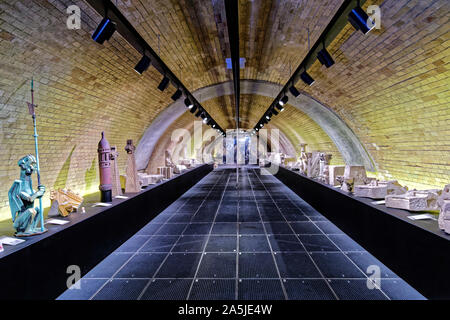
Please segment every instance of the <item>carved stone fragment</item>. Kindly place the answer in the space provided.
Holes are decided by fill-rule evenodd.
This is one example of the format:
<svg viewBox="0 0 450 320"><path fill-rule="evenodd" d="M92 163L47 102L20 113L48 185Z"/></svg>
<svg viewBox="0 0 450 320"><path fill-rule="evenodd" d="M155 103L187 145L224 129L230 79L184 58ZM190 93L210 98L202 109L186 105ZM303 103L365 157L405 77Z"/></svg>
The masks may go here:
<svg viewBox="0 0 450 320"><path fill-rule="evenodd" d="M403 209L411 211L431 211L439 209L438 204L438 196L440 195L441 191L437 189L431 189L429 190L412 190L400 195L387 195L385 198L385 203L386 207L394 208Z"/></svg>
<svg viewBox="0 0 450 320"><path fill-rule="evenodd" d="M354 192L355 196L361 197L365 197L373 199L384 199L388 195L398 195L406 193L408 189L400 185L396 180L388 181L384 181L372 180L369 184L359 185L354 186Z"/></svg>

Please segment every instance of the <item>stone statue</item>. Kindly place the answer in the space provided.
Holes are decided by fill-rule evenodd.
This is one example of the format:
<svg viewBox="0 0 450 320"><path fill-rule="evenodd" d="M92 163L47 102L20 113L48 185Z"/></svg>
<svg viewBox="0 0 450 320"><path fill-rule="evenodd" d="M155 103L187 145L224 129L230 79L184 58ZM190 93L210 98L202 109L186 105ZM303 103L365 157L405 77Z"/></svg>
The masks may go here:
<svg viewBox="0 0 450 320"><path fill-rule="evenodd" d="M60 215L64 217L68 216L70 213L78 211L80 206L83 201L83 197L77 193L76 193L69 189L60 189L56 190L51 190L50 195L50 199L52 202L50 210L48 213L48 217L52 217Z"/></svg>
<svg viewBox="0 0 450 320"><path fill-rule="evenodd" d="M112 175L112 196L115 197L119 195L122 195L122 190L120 180L120 176L118 166L118 158L119 154L117 150L116 146L111 146L110 161L111 159L112 165L111 163Z"/></svg>
<svg viewBox="0 0 450 320"><path fill-rule="evenodd" d="M450 183L443 188L442 192L438 198L438 205L440 209L439 220L438 218L439 228L442 230L446 233L450 234Z"/></svg>
<svg viewBox="0 0 450 320"><path fill-rule="evenodd" d="M111 168L110 155L111 149L109 143L105 137L104 131L102 133L102 137L98 144L98 149L99 171L100 183L99 188L101 192L101 202L112 202L112 193L111 172Z"/></svg>
<svg viewBox="0 0 450 320"><path fill-rule="evenodd" d="M38 229L37 225L40 220L43 213L38 207L34 208L34 201L37 199L42 198L45 192L45 188L42 184L38 186L38 191L34 191L32 187L32 181L31 176L36 170L36 158L31 154L21 158L18 162L21 171L19 180L15 180L8 193L10 208L12 216L13 225L16 230L15 236L19 237L30 236L43 233L47 230L42 231L40 227Z"/></svg>
<svg viewBox="0 0 450 320"><path fill-rule="evenodd" d="M310 157L309 155L308 158L307 167L307 171L306 173L308 178L316 178L319 176L320 170L319 172L320 166L320 152L312 152Z"/></svg>
<svg viewBox="0 0 450 320"><path fill-rule="evenodd" d="M355 196L368 198L375 199L384 199L388 195L398 195L406 193L408 189L406 186L404 187L399 184L397 180L388 181L384 181L374 180L369 183L361 185L356 185L354 188L354 192Z"/></svg>
<svg viewBox="0 0 450 320"><path fill-rule="evenodd" d="M139 180L136 167L135 154L135 147L133 143L133 140L129 139L125 148L128 157L127 159L126 172L125 193L136 193L141 191Z"/></svg>
<svg viewBox="0 0 450 320"><path fill-rule="evenodd" d="M320 153L319 158L320 158L319 163L319 180L320 182L328 184L329 182L329 164L331 160L332 156L331 154Z"/></svg>

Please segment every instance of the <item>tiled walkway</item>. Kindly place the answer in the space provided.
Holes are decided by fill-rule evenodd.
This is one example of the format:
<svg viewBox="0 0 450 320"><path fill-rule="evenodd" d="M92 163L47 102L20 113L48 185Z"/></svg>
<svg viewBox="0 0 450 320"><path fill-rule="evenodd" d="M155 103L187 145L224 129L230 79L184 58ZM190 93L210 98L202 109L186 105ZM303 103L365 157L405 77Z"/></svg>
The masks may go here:
<svg viewBox="0 0 450 320"><path fill-rule="evenodd" d="M271 175L261 175L256 168L242 168L240 176L240 188L235 188L236 171L232 169L218 169L207 176L87 274L81 281L81 289L66 290L58 299L281 299L424 299L421 295L300 198ZM381 269L380 288L369 289L367 269L371 264Z"/></svg>

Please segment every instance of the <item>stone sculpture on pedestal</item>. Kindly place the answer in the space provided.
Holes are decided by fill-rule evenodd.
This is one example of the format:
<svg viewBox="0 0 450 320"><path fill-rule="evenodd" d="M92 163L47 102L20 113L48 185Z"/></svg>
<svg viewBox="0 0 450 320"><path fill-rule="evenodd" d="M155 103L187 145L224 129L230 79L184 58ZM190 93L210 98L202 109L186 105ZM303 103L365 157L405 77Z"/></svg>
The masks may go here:
<svg viewBox="0 0 450 320"><path fill-rule="evenodd" d="M337 179L341 186L341 190L348 192L353 192L354 186L367 184L375 178L368 178L366 174L365 167L363 166L355 166L345 165L344 176L338 176Z"/></svg>
<svg viewBox="0 0 450 320"><path fill-rule="evenodd" d="M48 217L54 217L59 215L65 217L69 215L70 213L78 211L79 208L83 202L83 198L80 194L76 193L69 189L60 189L56 190L52 190L50 193L51 207L48 213Z"/></svg>
<svg viewBox="0 0 450 320"><path fill-rule="evenodd" d="M141 187L145 187L152 184L155 184L161 181L165 177L162 175L153 174L139 173L138 171L138 176L140 184Z"/></svg>
<svg viewBox="0 0 450 320"><path fill-rule="evenodd" d="M438 197L440 194L440 190L436 189L431 189L429 190L412 190L400 195L387 195L385 198L385 203L386 207L394 208L403 209L411 211L433 211L439 209L438 204Z"/></svg>
<svg viewBox="0 0 450 320"><path fill-rule="evenodd" d="M102 137L98 145L99 174L100 176L100 184L99 188L101 192L101 202L112 202L112 183L111 168L110 157L111 149L109 144L105 137L104 131L102 133Z"/></svg>
<svg viewBox="0 0 450 320"><path fill-rule="evenodd" d="M345 171L345 166L343 165L330 165L328 166L329 176L329 183L331 186L335 186L339 184L338 180L337 179L338 176L343 176Z"/></svg>
<svg viewBox="0 0 450 320"><path fill-rule="evenodd" d="M125 150L127 153L126 177L125 188L125 193L136 193L141 191L138 175L136 167L135 154L135 147L133 143L133 140L129 139L125 148Z"/></svg>
<svg viewBox="0 0 450 320"><path fill-rule="evenodd" d="M308 178L316 178L319 176L320 170L320 152L312 152L308 162L307 165L307 171L306 173Z"/></svg>
<svg viewBox="0 0 450 320"><path fill-rule="evenodd" d="M408 188L402 186L395 180L390 181L386 181L373 180L369 184L359 185L354 186L354 192L355 196L361 197L365 197L373 199L384 199L388 195L398 195L403 194L407 192Z"/></svg>
<svg viewBox="0 0 450 320"><path fill-rule="evenodd" d="M20 167L20 179L15 180L8 193L10 209L11 210L13 225L16 230L15 236L19 237L30 236L43 233L46 229L43 230L39 227L37 225L41 219L42 212L39 207L34 207L34 200L42 198L45 192L45 187L42 185L38 186L38 191L34 191L32 187L32 182L31 175L35 172L37 167L36 158L31 154L21 158L18 162L18 166Z"/></svg>

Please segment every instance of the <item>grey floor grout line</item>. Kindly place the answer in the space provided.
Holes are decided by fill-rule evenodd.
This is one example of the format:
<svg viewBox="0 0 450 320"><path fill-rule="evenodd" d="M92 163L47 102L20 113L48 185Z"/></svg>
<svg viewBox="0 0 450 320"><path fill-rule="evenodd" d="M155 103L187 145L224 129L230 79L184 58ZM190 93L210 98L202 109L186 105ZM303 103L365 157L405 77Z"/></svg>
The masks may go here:
<svg viewBox="0 0 450 320"><path fill-rule="evenodd" d="M189 277L179 277L177 278L173 277L169 277L153 278L149 277L143 278L125 278L117 277L113 280L153 280L151 279L160 280L191 280L195 278ZM237 277L216 277L212 278L208 277L198 277L195 279L208 280L224 280L235 281ZM282 279L289 280L323 280L323 278L311 277L286 277ZM329 277L326 279L333 280L361 280L368 281L365 277L358 278L340 277ZM255 278L249 277L244 277L240 279L251 280L279 280L279 277L272 278L268 277L264 278L259 277ZM402 279L397 277L391 278L393 277L386 277L384 278L378 278L384 280L390 280L392 281L397 280L401 281ZM87 281L94 280L108 280L111 278L98 278L82 278Z"/></svg>
<svg viewBox="0 0 450 320"><path fill-rule="evenodd" d="M275 267L277 272L284 296L285 296L285 300L289 300L289 298L280 273L277 262L276 261L275 254L273 250L272 245L270 242L264 222L260 211L258 202L257 202L252 182L251 181L250 176L247 170L246 171L246 176L248 180L248 182L252 191L254 199L260 219L262 223L266 238L266 242L267 241L271 251L271 253Z"/></svg>
<svg viewBox="0 0 450 320"><path fill-rule="evenodd" d="M316 225L314 221L312 221L298 205L288 197L292 204L300 210L310 221L310 222L314 224L330 242L333 243L346 258L349 261L363 274L367 280L372 282L375 287L389 300L391 300L392 299L370 278L367 275L353 260L349 258L347 254L321 229L320 226ZM343 234L345 235L354 241L354 240L344 233Z"/></svg>
<svg viewBox="0 0 450 320"><path fill-rule="evenodd" d="M198 264L191 284L187 295L186 300L189 300L192 290L193 287L197 277L198 272L200 268L201 263L205 254L207 245L208 245L213 227L218 213L223 200L224 195L228 185L230 178L230 176L228 175L226 184L222 192L222 195L218 206L216 211L211 225L210 230L204 245ZM213 190L215 186L211 189L211 191Z"/></svg>
<svg viewBox="0 0 450 320"><path fill-rule="evenodd" d="M138 300L140 300L150 285L151 283L155 278L155 277L162 267L165 262L171 254L173 249L178 243L178 242L183 236L184 231L187 229L190 224L190 223L205 202L212 190L217 184L220 180L224 173L223 171L221 175L218 179L217 179L213 186L205 196L201 203L198 205L197 209L191 217L190 222L186 224L186 226L183 230L183 232L171 247L170 251L168 252L166 256L163 260L159 265L157 269L154 273L151 280L148 282L139 295L137 299ZM214 175L208 174L205 178L209 177L209 178L213 176ZM199 181L195 186L198 186Z"/></svg>
<svg viewBox="0 0 450 320"><path fill-rule="evenodd" d="M119 273L122 269L132 258L136 256L141 249L151 240L153 239L153 235L151 236L150 236L148 240L143 243L133 254L133 255L122 264L105 283L87 300L92 300L106 285L107 283L112 281L113 280L115 275ZM156 233L163 228L165 224L166 225L167 221L171 219L181 208L185 206L185 205L195 194L196 193L192 193L192 194L189 198L185 200L183 204L176 209L165 222L161 224L161 226L154 232ZM193 190L191 189L185 193L181 196L185 195L191 191ZM206 178L206 177L202 178L199 182ZM146 226L151 223L151 221L146 225Z"/></svg>
<svg viewBox="0 0 450 320"><path fill-rule="evenodd" d="M295 236L302 246L308 256L327 285L337 300L340 300L338 296L331 286L322 272L310 254L301 240L296 234ZM265 185L258 175L254 170L252 170L254 175L256 176L270 197L280 213L285 220L287 223L287 221L283 213L278 206L276 202L273 198L271 194L267 189ZM294 231L292 227L288 222L288 226Z"/></svg>
<svg viewBox="0 0 450 320"><path fill-rule="evenodd" d="M236 244L237 242L236 259L236 269L235 290L235 300L239 300L239 256L240 250L239 245L240 247L239 236L239 232L240 226L239 222L240 204L239 189L238 187L237 192L238 198L236 216L236 235L237 239Z"/></svg>

